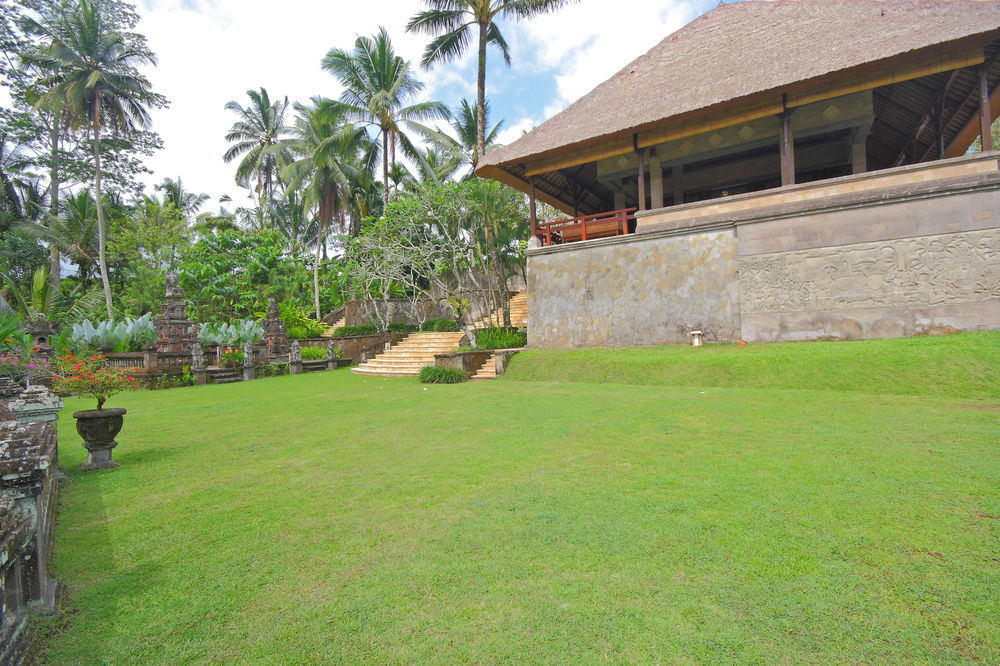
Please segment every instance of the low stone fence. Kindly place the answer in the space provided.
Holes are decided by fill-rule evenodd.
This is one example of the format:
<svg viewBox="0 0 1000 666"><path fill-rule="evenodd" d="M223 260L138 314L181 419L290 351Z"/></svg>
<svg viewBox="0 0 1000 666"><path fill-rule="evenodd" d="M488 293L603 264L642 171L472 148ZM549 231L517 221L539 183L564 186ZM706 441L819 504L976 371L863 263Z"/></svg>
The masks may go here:
<svg viewBox="0 0 1000 666"><path fill-rule="evenodd" d="M435 355L435 366L461 370L471 375L478 371L489 359L492 354L495 358L496 372L497 376L504 373L510 358L524 349L490 350L474 350Z"/></svg>
<svg viewBox="0 0 1000 666"><path fill-rule="evenodd" d="M58 467L57 419L62 402L45 387L37 386L24 390L8 381L0 379L0 663L17 665L23 662L30 646L28 612L53 612L56 606L60 585L48 574L58 487L57 481Z"/></svg>

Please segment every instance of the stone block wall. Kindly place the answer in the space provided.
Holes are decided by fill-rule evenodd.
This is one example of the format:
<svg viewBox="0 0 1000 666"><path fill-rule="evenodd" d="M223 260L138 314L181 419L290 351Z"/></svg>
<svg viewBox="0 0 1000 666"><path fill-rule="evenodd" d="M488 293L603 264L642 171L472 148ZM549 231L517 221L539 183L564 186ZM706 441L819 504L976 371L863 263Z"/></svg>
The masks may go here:
<svg viewBox="0 0 1000 666"><path fill-rule="evenodd" d="M707 340L725 342L738 341L740 327L736 237L733 229L687 234L661 235L654 237L628 236L533 250L529 257L528 284L528 345L541 347L624 346L654 344L687 343L691 329L702 329Z"/></svg>
<svg viewBox="0 0 1000 666"><path fill-rule="evenodd" d="M689 331L700 328L709 342L878 338L967 330L1000 329L1000 171L997 152L843 178L750 195L733 202L714 202L646 212L639 217L639 234L529 250L528 281L529 345L542 347L619 346L689 342Z"/></svg>
<svg viewBox="0 0 1000 666"><path fill-rule="evenodd" d="M37 387L25 392L3 391L7 394L0 398L0 664L21 664L29 650L28 613L55 609L58 583L48 574L53 538L54 516L58 491L57 474L58 449L56 421L62 402L44 387Z"/></svg>

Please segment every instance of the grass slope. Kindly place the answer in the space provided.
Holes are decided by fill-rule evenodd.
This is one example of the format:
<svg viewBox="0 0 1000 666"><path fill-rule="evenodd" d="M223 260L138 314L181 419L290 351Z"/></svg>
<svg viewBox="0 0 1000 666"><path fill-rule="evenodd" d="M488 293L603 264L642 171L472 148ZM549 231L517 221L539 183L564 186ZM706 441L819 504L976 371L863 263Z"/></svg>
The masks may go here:
<svg viewBox="0 0 1000 666"><path fill-rule="evenodd" d="M1000 399L1000 330L905 339L708 346L697 349L686 346L535 350L513 357L505 379L529 381L557 381L654 385L805 389L817 388L860 392Z"/></svg>
<svg viewBox="0 0 1000 666"><path fill-rule="evenodd" d="M119 469L85 474L76 471L84 456L69 414L87 404L70 399L61 418L61 461L67 472L56 534L55 569L71 591L69 613L56 621L39 655L39 663L256 664L467 662L1000 662L1000 400L978 398L980 387L942 397L763 388L704 388L512 381L424 387L415 381L365 378L338 371L242 383L130 394L115 402L130 409L115 455ZM940 381L958 392L969 357L956 353L955 376ZM808 345L792 345L788 365L805 368L792 352L813 353ZM995 377L997 358L979 359ZM969 338L934 339L966 346ZM645 350L655 357L675 350Z"/></svg>

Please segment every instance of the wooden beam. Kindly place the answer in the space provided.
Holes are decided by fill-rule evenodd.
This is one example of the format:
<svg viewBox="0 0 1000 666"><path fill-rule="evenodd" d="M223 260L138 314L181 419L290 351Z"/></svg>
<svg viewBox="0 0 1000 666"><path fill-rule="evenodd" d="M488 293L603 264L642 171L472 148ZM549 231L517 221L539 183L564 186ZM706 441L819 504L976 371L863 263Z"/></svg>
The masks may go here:
<svg viewBox="0 0 1000 666"><path fill-rule="evenodd" d="M646 210L646 188L645 167L644 160L646 149L642 148L637 150L638 170L638 210Z"/></svg>
<svg viewBox="0 0 1000 666"><path fill-rule="evenodd" d="M499 181L512 187L524 193L529 193L530 187L529 183L525 180L506 171L498 167L488 165L477 170L477 173L480 177ZM563 201L539 188L536 188L536 199L552 206L568 215L572 213L572 208L569 203Z"/></svg>
<svg viewBox="0 0 1000 666"><path fill-rule="evenodd" d="M950 75L936 94L931 103L930 107L922 118L917 129L904 146L894 163L895 167L901 165L905 159L909 151L916 143L933 118L936 110L943 103L946 98L948 91L960 72L958 69L952 71ZM940 129L940 121L938 124Z"/></svg>
<svg viewBox="0 0 1000 666"><path fill-rule="evenodd" d="M981 131L981 119L976 113L957 134L955 138L947 145L944 157L957 157L965 154ZM1000 112L1000 85L989 96L992 120L996 120Z"/></svg>
<svg viewBox="0 0 1000 666"><path fill-rule="evenodd" d="M988 84L988 75L989 71L987 67L981 66L979 70L979 111L980 127L981 145L984 152L992 151L992 145L991 126L992 122L990 98Z"/></svg>
<svg viewBox="0 0 1000 666"><path fill-rule="evenodd" d="M791 111L789 110L780 114L781 126L781 133L780 162L782 186L791 185L795 183L795 170L794 139L791 124Z"/></svg>
<svg viewBox="0 0 1000 666"><path fill-rule="evenodd" d="M535 236L537 232L536 192L535 183L535 177L531 176L528 181L529 185L529 212L530 230L531 238Z"/></svg>

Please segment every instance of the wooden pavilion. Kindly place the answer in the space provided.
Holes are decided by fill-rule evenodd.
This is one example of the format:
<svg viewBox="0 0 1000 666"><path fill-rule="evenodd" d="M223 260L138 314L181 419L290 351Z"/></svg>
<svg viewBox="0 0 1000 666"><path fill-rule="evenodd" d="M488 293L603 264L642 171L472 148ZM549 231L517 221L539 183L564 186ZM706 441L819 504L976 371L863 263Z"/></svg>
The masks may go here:
<svg viewBox="0 0 1000 666"><path fill-rule="evenodd" d="M642 231L643 211L962 156L980 134L985 152L991 150L989 126L1000 112L1000 2L981 0L752 0L718 6L668 37L579 100L520 139L482 157L476 174L501 181L530 195L533 235L546 245ZM566 213L571 219L539 225L534 217L536 198Z"/></svg>

